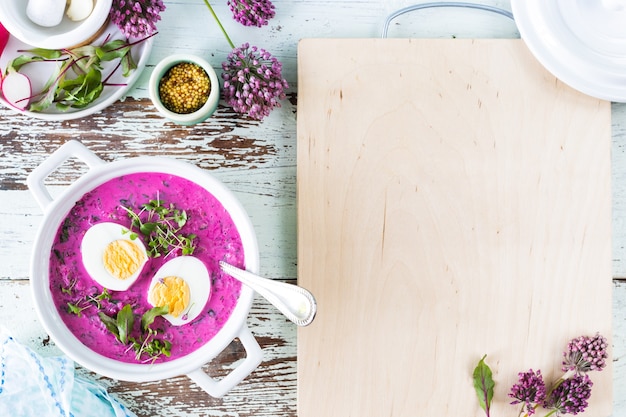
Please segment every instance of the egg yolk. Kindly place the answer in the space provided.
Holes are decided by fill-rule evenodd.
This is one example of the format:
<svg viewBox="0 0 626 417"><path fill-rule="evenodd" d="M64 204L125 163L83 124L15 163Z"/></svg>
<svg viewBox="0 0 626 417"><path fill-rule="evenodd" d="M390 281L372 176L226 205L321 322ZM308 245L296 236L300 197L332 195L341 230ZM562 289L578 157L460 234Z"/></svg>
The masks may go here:
<svg viewBox="0 0 626 417"><path fill-rule="evenodd" d="M169 314L175 317L180 316L186 309L189 304L190 296L190 290L186 281L179 277L175 276L168 276L158 280L151 290L148 297L148 301L155 307L162 307L166 305L169 307Z"/></svg>
<svg viewBox="0 0 626 417"><path fill-rule="evenodd" d="M127 240L121 239L109 243L105 249L103 255L104 266L111 276L124 280L130 277L137 272L142 265L146 256L136 244Z"/></svg>

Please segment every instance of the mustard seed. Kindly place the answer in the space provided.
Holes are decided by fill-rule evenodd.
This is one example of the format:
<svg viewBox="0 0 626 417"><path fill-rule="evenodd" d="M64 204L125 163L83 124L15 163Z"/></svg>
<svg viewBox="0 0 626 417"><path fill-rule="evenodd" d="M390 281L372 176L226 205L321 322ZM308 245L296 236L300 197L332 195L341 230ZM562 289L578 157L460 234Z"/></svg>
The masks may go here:
<svg viewBox="0 0 626 417"><path fill-rule="evenodd" d="M188 62L183 62L175 65L167 71L160 81L159 86L159 93L162 104L170 111L180 114L186 114L194 112L202 107L207 100L211 89L211 82L205 70L196 64Z"/></svg>

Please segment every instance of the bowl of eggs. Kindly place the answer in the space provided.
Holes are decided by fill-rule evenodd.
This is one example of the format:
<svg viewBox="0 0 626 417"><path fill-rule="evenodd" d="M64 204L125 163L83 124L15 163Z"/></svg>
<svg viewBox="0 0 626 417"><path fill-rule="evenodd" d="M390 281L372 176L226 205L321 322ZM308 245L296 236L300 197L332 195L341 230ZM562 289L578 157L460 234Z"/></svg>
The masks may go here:
<svg viewBox="0 0 626 417"><path fill-rule="evenodd" d="M164 157L140 157L106 163L78 141L72 140L65 143L28 176L28 187L44 212L44 219L36 237L31 260L30 281L37 314L45 329L60 349L72 359L86 368L110 378L137 382L154 381L186 374L210 395L220 398L256 369L263 357L261 349L246 324L254 292L220 269L220 260L257 274L259 265L259 252L253 227L247 214L231 191L207 172L191 164ZM226 377L216 380L201 369L228 346L236 337L241 341L247 355ZM44 182L45 178L70 159L77 159L88 166L88 171L53 199Z"/></svg>
<svg viewBox="0 0 626 417"><path fill-rule="evenodd" d="M96 38L107 23L113 0L1 0L0 5L0 23L14 36L21 41L33 47L49 49L63 49L87 43Z"/></svg>

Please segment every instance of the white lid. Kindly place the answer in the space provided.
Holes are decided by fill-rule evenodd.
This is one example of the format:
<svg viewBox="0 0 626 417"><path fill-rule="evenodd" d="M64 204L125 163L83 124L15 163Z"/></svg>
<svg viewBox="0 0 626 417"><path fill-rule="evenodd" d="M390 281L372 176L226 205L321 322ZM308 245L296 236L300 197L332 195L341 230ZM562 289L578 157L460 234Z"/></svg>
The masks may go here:
<svg viewBox="0 0 626 417"><path fill-rule="evenodd" d="M531 51L544 67L563 82L582 92L595 97L616 102L626 102L626 0L511 0L512 11L521 36Z"/></svg>

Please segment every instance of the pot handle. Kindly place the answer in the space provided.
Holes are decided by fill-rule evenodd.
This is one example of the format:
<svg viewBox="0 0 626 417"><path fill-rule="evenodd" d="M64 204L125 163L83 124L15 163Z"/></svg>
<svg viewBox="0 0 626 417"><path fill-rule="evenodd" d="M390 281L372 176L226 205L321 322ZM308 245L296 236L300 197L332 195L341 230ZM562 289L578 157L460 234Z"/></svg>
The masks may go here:
<svg viewBox="0 0 626 417"><path fill-rule="evenodd" d="M45 210L48 205L52 203L53 199L47 189L44 182L47 177L67 160L72 157L76 157L80 159L91 168L106 163L98 157L80 142L76 140L69 140L60 147L54 152L41 164L30 173L27 178L27 184L41 208Z"/></svg>
<svg viewBox="0 0 626 417"><path fill-rule="evenodd" d="M392 20L399 16L409 12L424 9L446 7L467 8L481 10L495 13L507 17L512 20L515 21L513 14L509 11L500 8L482 4L451 1L443 1L439 2L432 2L416 4L405 7L394 12L387 17L383 25L382 38L386 38L389 26Z"/></svg>
<svg viewBox="0 0 626 417"><path fill-rule="evenodd" d="M186 375L210 395L214 397L222 397L256 369L263 359L263 353L258 343L247 326L244 323L237 337L240 339L246 352L246 358L238 366L222 379L218 381L211 377L199 367Z"/></svg>

